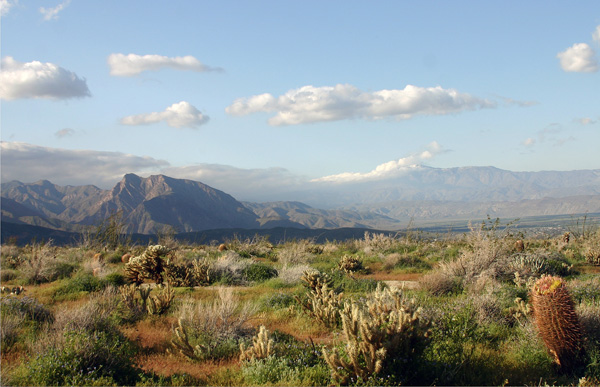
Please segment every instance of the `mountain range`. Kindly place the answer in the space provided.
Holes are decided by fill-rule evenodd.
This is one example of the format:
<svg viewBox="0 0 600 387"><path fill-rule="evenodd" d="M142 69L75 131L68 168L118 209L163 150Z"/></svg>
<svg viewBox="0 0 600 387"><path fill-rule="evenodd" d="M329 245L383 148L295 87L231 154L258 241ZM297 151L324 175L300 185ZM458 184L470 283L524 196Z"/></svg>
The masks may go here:
<svg viewBox="0 0 600 387"><path fill-rule="evenodd" d="M284 227L313 229L356 228L373 228L387 230L399 230L410 221L482 220L487 216L513 218L528 216L581 214L600 212L600 170L525 172L512 172L490 167L475 167L440 169L417 166L390 180L335 184L317 184L295 194L300 200L278 201L259 203L238 201L230 195L200 182L159 175L144 177L128 174L110 190L104 190L92 185L80 186L58 186L46 180L30 183L15 181L2 184L2 222L16 224L42 226L50 229L76 232L97 225L112 214L120 213L128 233L153 234L171 226L179 233L218 229L266 229ZM320 203L325 209L319 209L305 203Z"/></svg>

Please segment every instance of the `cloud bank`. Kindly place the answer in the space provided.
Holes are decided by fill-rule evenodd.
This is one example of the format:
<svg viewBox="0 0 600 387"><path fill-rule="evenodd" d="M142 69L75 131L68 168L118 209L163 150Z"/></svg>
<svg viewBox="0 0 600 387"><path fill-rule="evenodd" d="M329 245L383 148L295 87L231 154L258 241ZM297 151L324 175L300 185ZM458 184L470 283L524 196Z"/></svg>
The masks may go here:
<svg viewBox="0 0 600 387"><path fill-rule="evenodd" d="M170 57L158 55L143 55L114 53L109 56L107 61L110 68L110 74L114 76L121 76L128 77L137 75L145 71L156 71L165 68L198 72L219 71L223 69L206 66L193 56L175 57Z"/></svg>
<svg viewBox="0 0 600 387"><path fill-rule="evenodd" d="M196 108L188 102L182 101L183 102L176 103L168 107L164 111L128 116L121 119L121 124L134 126L139 125L146 125L158 123L164 121L168 126L176 128L182 128L186 127L191 128L196 128L210 120L208 116L204 115Z"/></svg>
<svg viewBox="0 0 600 387"><path fill-rule="evenodd" d="M16 1L7 0L0 0L0 16L3 16L9 13L10 9L18 2L15 0Z"/></svg>
<svg viewBox="0 0 600 387"><path fill-rule="evenodd" d="M437 155L445 152L441 145L434 141L428 145L427 150L407 156L398 160L387 162L379 165L371 171L366 173L357 173L349 172L327 176L311 180L311 182L349 183L388 179L396 177L404 173L409 170L419 166L423 162L431 159Z"/></svg>
<svg viewBox="0 0 600 387"><path fill-rule="evenodd" d="M34 61L26 63L19 62L8 56L2 59L0 75L0 99L9 100L31 98L41 98L59 100L63 99L89 97L91 94L89 90L85 79L79 78L75 73L51 63L43 63L38 61Z"/></svg>
<svg viewBox="0 0 600 387"><path fill-rule="evenodd" d="M465 93L461 93L453 89L444 89L440 87L426 88L408 85L404 89L383 90L372 92L364 92L349 84L339 84L332 87L322 87L306 86L289 91L283 95L276 97L268 93L235 100L226 110L229 115L240 116L258 112L276 113L276 115L268 120L270 125L277 126L360 118L377 120L387 117L399 119L408 119L416 115L439 115L462 112L460 111L495 107L496 103L483 99L477 98Z"/></svg>
<svg viewBox="0 0 600 387"><path fill-rule="evenodd" d="M40 7L39 11L43 14L44 18L44 20L48 21L50 20L57 19L59 14L62 10L68 6L71 0L67 0L55 7L51 8Z"/></svg>
<svg viewBox="0 0 600 387"><path fill-rule="evenodd" d="M16 180L31 182L47 179L58 185L80 185L95 184L105 188L111 187L127 173L134 171L141 172L149 170L155 170L168 165L168 162L147 157L142 157L116 152L109 152L85 150L70 150L44 147L25 143L1 141L2 182Z"/></svg>
<svg viewBox="0 0 600 387"><path fill-rule="evenodd" d="M586 43L577 43L563 51L558 53L557 58L559 59L561 68L567 72L573 72L592 73L597 72L600 68L596 54L596 52L591 46ZM592 34L593 41L600 45L600 25L598 25Z"/></svg>

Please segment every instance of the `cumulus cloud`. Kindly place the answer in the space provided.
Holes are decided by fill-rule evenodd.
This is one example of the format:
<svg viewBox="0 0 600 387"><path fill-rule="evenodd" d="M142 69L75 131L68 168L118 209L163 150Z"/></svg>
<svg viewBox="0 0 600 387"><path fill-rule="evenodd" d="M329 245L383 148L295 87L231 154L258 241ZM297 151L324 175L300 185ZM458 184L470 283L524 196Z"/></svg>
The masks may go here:
<svg viewBox="0 0 600 387"><path fill-rule="evenodd" d="M427 149L421 152L412 154L403 158L381 164L371 171L366 173L350 172L327 176L311 180L313 182L349 183L377 180L382 180L396 177L410 170L420 166L424 162L431 159L437 155L445 152L441 145L434 141L428 145Z"/></svg>
<svg viewBox="0 0 600 387"><path fill-rule="evenodd" d="M587 43L576 43L571 47L564 51L557 54L557 58L559 58L561 67L565 72L584 72L589 73L598 71L599 67L595 52Z"/></svg>
<svg viewBox="0 0 600 387"><path fill-rule="evenodd" d="M204 115L196 108L188 102L182 101L183 102L176 103L166 108L166 110L161 112L154 112L143 114L128 116L121 119L121 124L128 125L145 125L158 123L162 121L166 122L170 126L176 128L181 128L185 127L192 128L196 128L210 120L208 116Z"/></svg>
<svg viewBox="0 0 600 387"><path fill-rule="evenodd" d="M0 0L0 16L3 16L7 14L13 6L17 4L18 2L17 0L13 1L9 0Z"/></svg>
<svg viewBox="0 0 600 387"><path fill-rule="evenodd" d="M110 68L110 74L114 76L134 76L146 71L156 71L165 68L169 68L177 70L183 70L199 72L216 71L222 71L222 68L216 68L205 65L193 56L175 57L170 57L158 55L143 55L114 53L116 54L110 54L107 61Z"/></svg>
<svg viewBox="0 0 600 387"><path fill-rule="evenodd" d="M124 174L134 171L140 173L148 170L153 171L169 165L167 161L116 152L109 152L86 150L71 150L52 148L17 142L7 142L1 141L2 181L20 180L26 182L33 182L43 179L47 179L58 185L76 185L95 184L103 188L111 187L122 178Z"/></svg>
<svg viewBox="0 0 600 387"><path fill-rule="evenodd" d="M2 68L0 72L0 99L9 100L28 98L42 98L59 100L60 99L79 98L91 96L85 79L80 78L73 72L67 70L55 64L36 61L24 63L16 61L12 57L8 56L2 59Z"/></svg>
<svg viewBox="0 0 600 387"><path fill-rule="evenodd" d="M75 134L75 130L70 128L65 128L55 132L55 136L59 138L62 138L71 136Z"/></svg>
<svg viewBox="0 0 600 387"><path fill-rule="evenodd" d="M466 110L495 107L496 103L483 99L477 98L465 93L461 93L453 89L444 89L440 87L423 88L411 85L407 85L404 89L383 90L372 92L364 92L349 84L339 84L332 87L322 87L306 86L289 91L283 95L276 97L268 93L235 100L231 105L226 108L227 113L236 116L240 116L258 112L276 113L276 115L268 120L270 125L276 126L340 120L357 118L366 119L381 119L387 117L391 117L399 119L408 119L416 115L439 115L460 112Z"/></svg>
<svg viewBox="0 0 600 387"><path fill-rule="evenodd" d="M44 20L50 21L49 20L57 19L59 14L62 10L68 6L71 0L66 0L60 4L55 7L51 8L40 7L39 11L44 16Z"/></svg>

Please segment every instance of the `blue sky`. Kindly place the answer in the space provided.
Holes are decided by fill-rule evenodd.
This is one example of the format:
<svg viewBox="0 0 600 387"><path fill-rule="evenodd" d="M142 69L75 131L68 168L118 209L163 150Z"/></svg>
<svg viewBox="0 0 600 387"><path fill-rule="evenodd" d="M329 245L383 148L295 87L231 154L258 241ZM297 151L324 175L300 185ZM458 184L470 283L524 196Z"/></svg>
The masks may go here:
<svg viewBox="0 0 600 387"><path fill-rule="evenodd" d="M417 163L433 167L491 166L516 171L599 169L600 161L600 1L590 1L183 1L1 0L2 181L17 179L28 183L45 177L58 184L95 184L104 188L112 187L127 171L144 175L159 173L202 181L244 200L248 192L321 182L339 184L362 179L386 179Z"/></svg>

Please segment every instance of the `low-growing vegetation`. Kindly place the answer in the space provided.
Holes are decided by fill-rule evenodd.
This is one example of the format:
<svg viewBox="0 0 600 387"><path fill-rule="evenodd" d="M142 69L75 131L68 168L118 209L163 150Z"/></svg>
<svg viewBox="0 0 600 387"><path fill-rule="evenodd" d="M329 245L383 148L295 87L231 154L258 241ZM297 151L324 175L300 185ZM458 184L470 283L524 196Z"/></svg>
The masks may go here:
<svg viewBox="0 0 600 387"><path fill-rule="evenodd" d="M56 246L49 242L24 246L2 245L0 313L2 376L3 385L101 385L172 386L195 385L257 386L264 385L553 385L592 386L600 383L600 229L578 233L529 237L514 224L502 225L489 219L465 235L427 235L413 230L395 235L366 232L363 239L320 243L304 240L273 244L266 238L235 239L203 245L187 245L164 234L156 245L136 246L126 237L117 235L118 223L113 218L76 246Z"/></svg>

